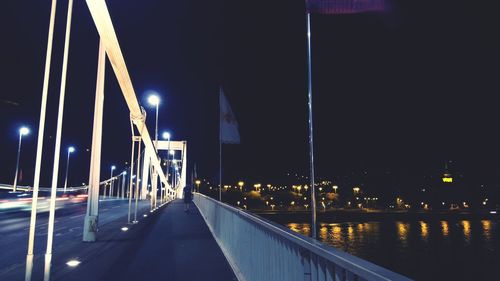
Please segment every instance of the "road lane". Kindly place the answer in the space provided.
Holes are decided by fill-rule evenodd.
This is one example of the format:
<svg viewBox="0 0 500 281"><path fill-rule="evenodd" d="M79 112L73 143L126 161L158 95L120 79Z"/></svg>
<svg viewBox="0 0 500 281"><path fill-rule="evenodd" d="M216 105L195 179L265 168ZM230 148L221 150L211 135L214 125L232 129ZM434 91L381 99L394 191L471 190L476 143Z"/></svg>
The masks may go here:
<svg viewBox="0 0 500 281"><path fill-rule="evenodd" d="M30 212L18 212L14 213L0 213L0 280L8 280L1 276L9 276L10 273L19 271L24 268L25 259L27 250L27 244L30 216ZM86 210L86 202L82 203L68 204L63 208L56 210L56 219L54 236L54 247L53 251L55 255L70 243L79 242L82 238L83 223ZM104 200L100 201L100 207L99 221L100 229L107 224L118 221L125 225L127 223L128 207L128 199L120 200ZM48 215L47 213L40 213L37 218L36 235L35 240L35 259L43 258L46 246ZM142 215L149 212L150 201L146 200L139 201L138 219L142 219Z"/></svg>

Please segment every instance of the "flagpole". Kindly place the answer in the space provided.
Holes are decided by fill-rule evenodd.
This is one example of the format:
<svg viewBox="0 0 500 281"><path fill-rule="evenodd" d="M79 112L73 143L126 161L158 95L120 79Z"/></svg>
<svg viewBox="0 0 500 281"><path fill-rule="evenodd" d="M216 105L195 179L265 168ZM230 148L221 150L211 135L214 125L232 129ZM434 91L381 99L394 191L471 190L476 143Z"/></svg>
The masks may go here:
<svg viewBox="0 0 500 281"><path fill-rule="evenodd" d="M222 143L221 139L222 135L222 131L221 112L221 107L222 91L222 87L220 88L219 99L219 201L222 202L221 198L222 182Z"/></svg>
<svg viewBox="0 0 500 281"><path fill-rule="evenodd" d="M311 17L309 10L307 13L307 51L308 73L308 101L309 121L308 119L309 127L309 146L310 150L309 157L310 178L311 196L311 235L312 239L316 239L316 207L315 188L314 165L313 133L313 122L312 99L312 83L311 50L311 25L310 21Z"/></svg>

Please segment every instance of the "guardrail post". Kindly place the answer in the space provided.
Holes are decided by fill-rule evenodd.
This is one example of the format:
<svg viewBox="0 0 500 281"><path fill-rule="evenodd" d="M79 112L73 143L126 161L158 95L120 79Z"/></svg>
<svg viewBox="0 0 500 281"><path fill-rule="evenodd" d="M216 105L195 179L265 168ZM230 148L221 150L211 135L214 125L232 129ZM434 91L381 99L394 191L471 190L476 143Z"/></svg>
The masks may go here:
<svg viewBox="0 0 500 281"><path fill-rule="evenodd" d="M310 252L306 250L302 250L300 254L301 254L301 260L303 267L304 277L304 281L312 281L311 274L311 259Z"/></svg>

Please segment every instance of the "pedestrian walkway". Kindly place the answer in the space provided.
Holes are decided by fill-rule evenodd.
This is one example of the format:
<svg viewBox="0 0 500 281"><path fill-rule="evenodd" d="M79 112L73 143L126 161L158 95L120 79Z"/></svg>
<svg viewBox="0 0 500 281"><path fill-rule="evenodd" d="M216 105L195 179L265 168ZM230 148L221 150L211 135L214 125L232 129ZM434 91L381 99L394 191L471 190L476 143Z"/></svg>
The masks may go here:
<svg viewBox="0 0 500 281"><path fill-rule="evenodd" d="M105 248L98 255L94 255L74 269L69 269L55 278L57 280L122 280L139 281L160 280L183 281L207 280L228 281L237 280L222 252L216 242L195 205L191 204L189 213L184 212L184 205L182 201L176 200L149 216L148 220L132 227L129 231L119 238L115 237L95 243L102 243Z"/></svg>

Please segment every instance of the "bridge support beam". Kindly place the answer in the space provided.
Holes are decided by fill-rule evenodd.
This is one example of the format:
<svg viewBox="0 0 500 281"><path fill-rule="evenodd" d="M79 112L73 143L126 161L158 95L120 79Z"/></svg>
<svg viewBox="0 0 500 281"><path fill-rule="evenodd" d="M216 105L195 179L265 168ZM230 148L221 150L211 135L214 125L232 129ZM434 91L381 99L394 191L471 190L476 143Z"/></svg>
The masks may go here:
<svg viewBox="0 0 500 281"><path fill-rule="evenodd" d="M91 158L90 169L88 195L87 210L84 223L83 238L83 242L93 242L97 240L98 220L99 185L100 179L100 164L101 158L102 136L103 109L104 101L104 87L105 75L106 53L101 39L99 45L98 65L96 89L96 94L94 114L94 119L92 141Z"/></svg>
<svg viewBox="0 0 500 281"><path fill-rule="evenodd" d="M145 199L147 198L148 190L148 185L150 173L151 166L150 159L150 155L147 150L146 152L145 150L144 157L142 164L142 168L141 187L141 193L140 198L144 200Z"/></svg>

